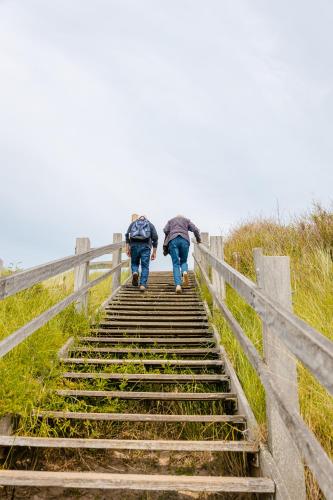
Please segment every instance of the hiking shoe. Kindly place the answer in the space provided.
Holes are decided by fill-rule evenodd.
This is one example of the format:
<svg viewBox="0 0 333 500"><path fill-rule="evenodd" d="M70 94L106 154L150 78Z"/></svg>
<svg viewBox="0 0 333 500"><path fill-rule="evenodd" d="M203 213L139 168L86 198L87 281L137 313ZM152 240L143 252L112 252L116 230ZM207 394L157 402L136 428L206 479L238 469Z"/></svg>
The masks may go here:
<svg viewBox="0 0 333 500"><path fill-rule="evenodd" d="M138 272L134 272L132 276L132 285L134 286L138 286L139 282L138 283L139 277L139 276Z"/></svg>
<svg viewBox="0 0 333 500"><path fill-rule="evenodd" d="M189 286L189 278L188 273L186 270L183 274L183 285L185 286Z"/></svg>
<svg viewBox="0 0 333 500"><path fill-rule="evenodd" d="M176 292L176 294L181 294L182 293L182 289L180 285L177 285L175 290Z"/></svg>
<svg viewBox="0 0 333 500"><path fill-rule="evenodd" d="M140 290L141 292L145 292L146 288L144 285L140 285Z"/></svg>

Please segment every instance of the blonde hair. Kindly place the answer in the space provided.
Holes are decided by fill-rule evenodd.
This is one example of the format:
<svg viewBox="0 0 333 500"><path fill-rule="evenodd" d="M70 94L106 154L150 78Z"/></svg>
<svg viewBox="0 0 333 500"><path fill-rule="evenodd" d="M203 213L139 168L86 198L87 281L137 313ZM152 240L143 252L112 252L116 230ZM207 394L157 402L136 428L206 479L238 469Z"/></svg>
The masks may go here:
<svg viewBox="0 0 333 500"><path fill-rule="evenodd" d="M135 213L133 214L132 214L131 218L131 222L133 222L139 218L139 215Z"/></svg>

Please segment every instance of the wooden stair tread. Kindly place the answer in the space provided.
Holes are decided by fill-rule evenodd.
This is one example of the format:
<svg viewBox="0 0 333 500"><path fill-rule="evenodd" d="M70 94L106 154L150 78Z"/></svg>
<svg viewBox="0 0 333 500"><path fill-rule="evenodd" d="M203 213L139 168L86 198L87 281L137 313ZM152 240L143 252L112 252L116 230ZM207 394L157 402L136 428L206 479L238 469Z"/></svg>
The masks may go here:
<svg viewBox="0 0 333 500"><path fill-rule="evenodd" d="M210 338L214 338L212 333L208 326L203 328L192 329L172 328L166 328L165 324L163 329L149 329L148 331L144 329L122 328L119 327L115 328L111 328L110 325L106 328L92 329L91 333L105 333L114 335L116 332L122 335L135 334L145 334L146 337L148 332L150 336L153 335L164 335L169 336L176 335L195 335L202 336L206 335Z"/></svg>
<svg viewBox="0 0 333 500"><path fill-rule="evenodd" d="M161 422L198 422L243 424L247 421L243 415L202 415L152 414L146 413L142 414L130 413L114 413L80 412L47 411L38 410L34 412L34 416L43 416L51 418L77 419L90 420L121 421L138 421Z"/></svg>
<svg viewBox="0 0 333 500"><path fill-rule="evenodd" d="M236 394L228 392L192 392L194 393L186 392L174 392L130 391L81 390L79 389L64 389L62 390L57 390L55 394L62 396L85 397L93 397L125 399L146 400L159 400L172 401L176 400L185 401L187 400L192 401L204 401L231 400L235 401L237 398Z"/></svg>
<svg viewBox="0 0 333 500"><path fill-rule="evenodd" d="M59 472L37 471L7 470L0 470L0 484L4 485L21 486L42 486L66 488L120 489L162 491L194 491L217 492L256 493L274 493L275 489L273 481L267 478L237 477L207 476L158 475L136 474L123 474L107 473L85 472Z"/></svg>
<svg viewBox="0 0 333 500"><path fill-rule="evenodd" d="M126 302L123 303L111 304L105 307L105 311L132 311L134 307L136 311L162 311L166 310L177 311L199 311L205 312L205 309L203 305L193 304L193 305L163 304L159 302L154 306L153 304L149 304L139 305L136 302L135 305L130 305Z"/></svg>
<svg viewBox="0 0 333 500"><path fill-rule="evenodd" d="M125 328L127 324L130 327L136 325L138 329L142 327L153 327L166 326L166 325L170 327L175 326L189 327L193 327L201 325L206 326L208 321L197 320L199 321L189 321L191 322L183 321L175 321L168 319L164 321L153 321L155 320L149 321L135 320L131 321L127 320L120 321L122 320L106 321L105 319L101 321L101 325L109 325L113 327Z"/></svg>
<svg viewBox="0 0 333 500"><path fill-rule="evenodd" d="M169 348L168 349L162 348L151 348L147 349L139 348L119 348L97 347L92 348L88 347L74 347L67 352L80 353L78 352L87 353L111 353L109 354L126 353L130 354L132 353L136 354L140 353L145 354L195 354L199 355L212 354L218 354L219 350L216 348L177 348L173 349Z"/></svg>
<svg viewBox="0 0 333 500"><path fill-rule="evenodd" d="M105 318L111 318L118 317L122 319L129 318L139 319L143 318L143 319L151 317L151 316L156 317L160 320L162 318L178 318L178 321L183 321L184 319L195 318L199 318L206 317L206 313L203 311L196 311L194 310L190 311L160 310L156 309L154 310L150 310L146 309L142 311L136 310L129 310L127 309L124 311L117 309L112 310L108 309L105 313Z"/></svg>
<svg viewBox="0 0 333 500"><path fill-rule="evenodd" d="M109 359L87 358L83 357L81 358L62 358L61 361L66 364L111 364L118 365L122 364L163 365L186 366L188 367L193 366L212 366L221 367L225 364L220 360L177 360L171 359L167 360L163 359L144 359L140 358L126 359Z"/></svg>
<svg viewBox="0 0 333 500"><path fill-rule="evenodd" d="M189 374L191 375L183 374L138 374L127 373L81 372L65 372L63 375L64 378L91 379L119 380L134 381L151 381L156 383L167 382L165 383L176 382L186 382L190 383L199 382L204 383L228 381L230 380L229 376L217 374Z"/></svg>
<svg viewBox="0 0 333 500"><path fill-rule="evenodd" d="M215 343L213 337L210 341L208 337L183 337L179 338L147 337L81 337L77 340L81 343L87 342L98 343L131 343L135 344L140 343L158 343L167 344L171 343L180 344L193 344Z"/></svg>
<svg viewBox="0 0 333 500"><path fill-rule="evenodd" d="M42 437L20 436L15 435L13 436L0 436L0 446L17 447L65 448L112 449L140 450L163 451L226 451L254 453L258 452L258 444L250 441L233 441L221 440L211 441L167 440L140 440L132 439L128 440L106 439L80 438L48 438Z"/></svg>

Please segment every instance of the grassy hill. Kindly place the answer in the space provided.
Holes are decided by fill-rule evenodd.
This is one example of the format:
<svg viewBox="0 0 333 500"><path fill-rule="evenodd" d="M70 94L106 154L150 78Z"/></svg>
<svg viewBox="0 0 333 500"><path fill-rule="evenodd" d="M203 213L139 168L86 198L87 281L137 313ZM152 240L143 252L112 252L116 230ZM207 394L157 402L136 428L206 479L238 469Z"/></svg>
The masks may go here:
<svg viewBox="0 0 333 500"><path fill-rule="evenodd" d="M283 224L271 219L258 219L241 224L231 232L225 243L225 257L227 262L254 281L255 274L252 250L256 247L261 247L266 255L289 255L291 259L291 269L294 312L333 341L333 213L316 204L310 213L287 224ZM329 455L333 458L333 427L329 423L333 422L333 399L302 365L298 365L300 403L302 416L313 431ZM218 324L225 346L238 374L253 409L265 435L266 431L265 420L265 406L264 391L257 377L223 318L216 311L215 319ZM262 334L261 323L255 312L240 298L236 292L228 287L227 294L228 306L258 350L262 351ZM310 498L320 498L315 485L309 475L308 484Z"/></svg>

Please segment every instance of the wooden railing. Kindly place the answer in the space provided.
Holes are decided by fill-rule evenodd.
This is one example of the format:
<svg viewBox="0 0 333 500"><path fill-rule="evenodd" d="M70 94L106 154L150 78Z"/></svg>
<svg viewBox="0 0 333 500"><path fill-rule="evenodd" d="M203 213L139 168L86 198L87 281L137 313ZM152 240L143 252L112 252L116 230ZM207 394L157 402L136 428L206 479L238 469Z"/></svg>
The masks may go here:
<svg viewBox="0 0 333 500"><path fill-rule="evenodd" d="M315 436L303 420L299 412L297 370L297 359L303 364L332 395L333 393L333 342L296 316L292 311L289 257L274 257L264 256L261 249L255 249L254 256L257 279L256 284L225 262L223 256L223 237L208 237L208 233L202 233L202 244L195 244L193 254L196 267L209 290L216 308L220 310L260 379L264 387L266 395L266 409L269 447L290 499L305 499L304 472L303 460L313 473L322 491L328 500L333 498L333 464ZM257 312L263 323L263 357L259 353L227 306L225 300L225 283L231 287ZM285 497L277 491L277 499ZM326 422L330 427L333 422Z"/></svg>
<svg viewBox="0 0 333 500"><path fill-rule="evenodd" d="M90 242L88 238L77 238L75 251L76 255L70 256L0 278L0 300L15 294L45 280L70 270L74 268L74 292L10 335L0 342L0 358L17 346L24 340L75 301L77 310L87 314L87 303L89 290L113 274L112 285L112 296L116 293L119 288L121 280L121 269L128 264L129 260L122 261L122 253L125 244L120 233L115 233L113 237L113 243L99 248L90 248ZM112 268L93 280L89 282L89 270ZM112 261L90 263L93 259L112 253Z"/></svg>

